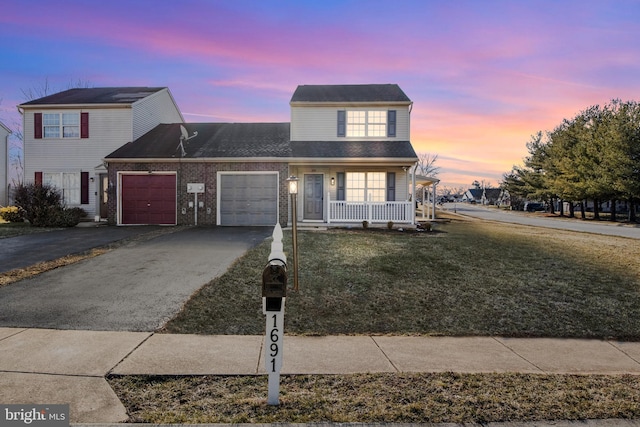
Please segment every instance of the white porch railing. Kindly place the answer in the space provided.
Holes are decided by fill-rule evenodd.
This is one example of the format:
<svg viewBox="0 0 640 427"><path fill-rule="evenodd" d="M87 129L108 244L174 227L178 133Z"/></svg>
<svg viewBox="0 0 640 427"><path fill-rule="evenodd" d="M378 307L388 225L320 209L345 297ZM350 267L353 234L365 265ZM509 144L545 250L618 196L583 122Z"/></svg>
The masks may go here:
<svg viewBox="0 0 640 427"><path fill-rule="evenodd" d="M327 197L328 203L328 208L327 223L338 222L361 222L366 220L371 223L386 223L390 221L397 223L414 223L414 211L412 202L393 201L377 202L358 202L336 201L331 200L329 193Z"/></svg>

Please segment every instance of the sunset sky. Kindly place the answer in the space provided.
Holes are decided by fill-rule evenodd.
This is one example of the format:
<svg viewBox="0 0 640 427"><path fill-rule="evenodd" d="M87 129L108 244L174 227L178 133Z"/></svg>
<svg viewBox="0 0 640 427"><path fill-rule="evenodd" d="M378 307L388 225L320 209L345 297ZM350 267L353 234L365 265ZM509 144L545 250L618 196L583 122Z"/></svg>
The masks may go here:
<svg viewBox="0 0 640 427"><path fill-rule="evenodd" d="M15 106L25 101L22 91L41 88L46 81L55 92L81 81L91 86L168 86L188 122L289 122L289 100L298 84L340 84L397 83L414 103L411 118L411 140L417 153L437 154L442 184L449 187L469 187L475 179L497 186L503 174L522 162L531 134L551 129L592 105L608 103L611 99L640 100L640 0L455 1L435 0L351 0L282 0L145 0L74 1L3 0L0 10L0 120L12 129L21 120Z"/></svg>

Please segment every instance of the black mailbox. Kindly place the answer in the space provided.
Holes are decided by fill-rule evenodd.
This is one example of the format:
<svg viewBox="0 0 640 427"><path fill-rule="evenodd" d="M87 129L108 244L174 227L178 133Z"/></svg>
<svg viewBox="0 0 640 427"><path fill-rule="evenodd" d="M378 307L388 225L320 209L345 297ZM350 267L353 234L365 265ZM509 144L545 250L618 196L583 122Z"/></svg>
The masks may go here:
<svg viewBox="0 0 640 427"><path fill-rule="evenodd" d="M264 269L262 277L262 295L266 300L266 311L280 311L282 304L282 298L286 297L287 279L287 274L286 265L276 264L269 264Z"/></svg>

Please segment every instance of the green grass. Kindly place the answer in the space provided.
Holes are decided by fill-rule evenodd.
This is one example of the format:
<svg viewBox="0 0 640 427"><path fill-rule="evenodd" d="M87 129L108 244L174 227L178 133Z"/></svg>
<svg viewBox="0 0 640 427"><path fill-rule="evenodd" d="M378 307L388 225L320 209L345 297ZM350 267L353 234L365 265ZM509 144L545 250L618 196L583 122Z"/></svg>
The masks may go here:
<svg viewBox="0 0 640 427"><path fill-rule="evenodd" d="M119 397L127 404L130 422L159 423L274 423L342 422L451 423L479 422L640 418L640 379L636 376L602 376L432 373L428 374L364 374L335 376L323 375L281 376L280 406L266 405L267 381L266 376L230 377L211 376L197 377L154 377L136 376L107 378Z"/></svg>
<svg viewBox="0 0 640 427"><path fill-rule="evenodd" d="M640 340L640 265L637 261L640 243L636 240L484 222L455 220L447 224L439 224L433 233L414 233L367 229L298 232L300 292L288 292L285 333L315 335L346 334L413 334L459 336L562 337ZM167 324L162 332L212 334L264 334L264 317L261 310L260 278L271 246L268 241L250 251L223 276L211 282L194 295L178 316ZM290 234L285 233L285 248L290 248Z"/></svg>
<svg viewBox="0 0 640 427"><path fill-rule="evenodd" d="M285 334L396 334L509 336L640 339L640 241L487 222L456 220L438 225L432 234L358 229L299 233L300 292L287 295ZM130 422L162 423L379 422L418 423L607 419L612 418L640 419L640 376L419 373L382 374L281 376L280 406L266 406L267 380L265 376L210 376L188 377L111 376L108 380L128 410ZM268 241L249 251L224 275L208 284L187 303L181 313L167 324L163 332L214 334L264 334L264 316L261 310L260 278L271 246ZM291 248L290 235L285 234L285 248Z"/></svg>

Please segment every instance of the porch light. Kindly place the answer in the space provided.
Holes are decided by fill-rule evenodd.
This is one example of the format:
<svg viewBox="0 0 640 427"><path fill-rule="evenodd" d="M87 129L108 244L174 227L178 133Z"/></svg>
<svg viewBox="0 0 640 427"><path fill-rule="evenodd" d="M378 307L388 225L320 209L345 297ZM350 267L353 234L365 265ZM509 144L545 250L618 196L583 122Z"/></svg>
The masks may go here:
<svg viewBox="0 0 640 427"><path fill-rule="evenodd" d="M331 177L330 184L331 186L335 186L335 178L333 177Z"/></svg>
<svg viewBox="0 0 640 427"><path fill-rule="evenodd" d="M289 193L291 197L292 229L293 262L293 267L294 291L298 291L298 259L297 236L297 206L298 180L296 176L292 175L287 180L289 188Z"/></svg>
<svg viewBox="0 0 640 427"><path fill-rule="evenodd" d="M289 194L297 194L298 192L298 179L296 176L292 175L286 181L288 182L289 190Z"/></svg>

